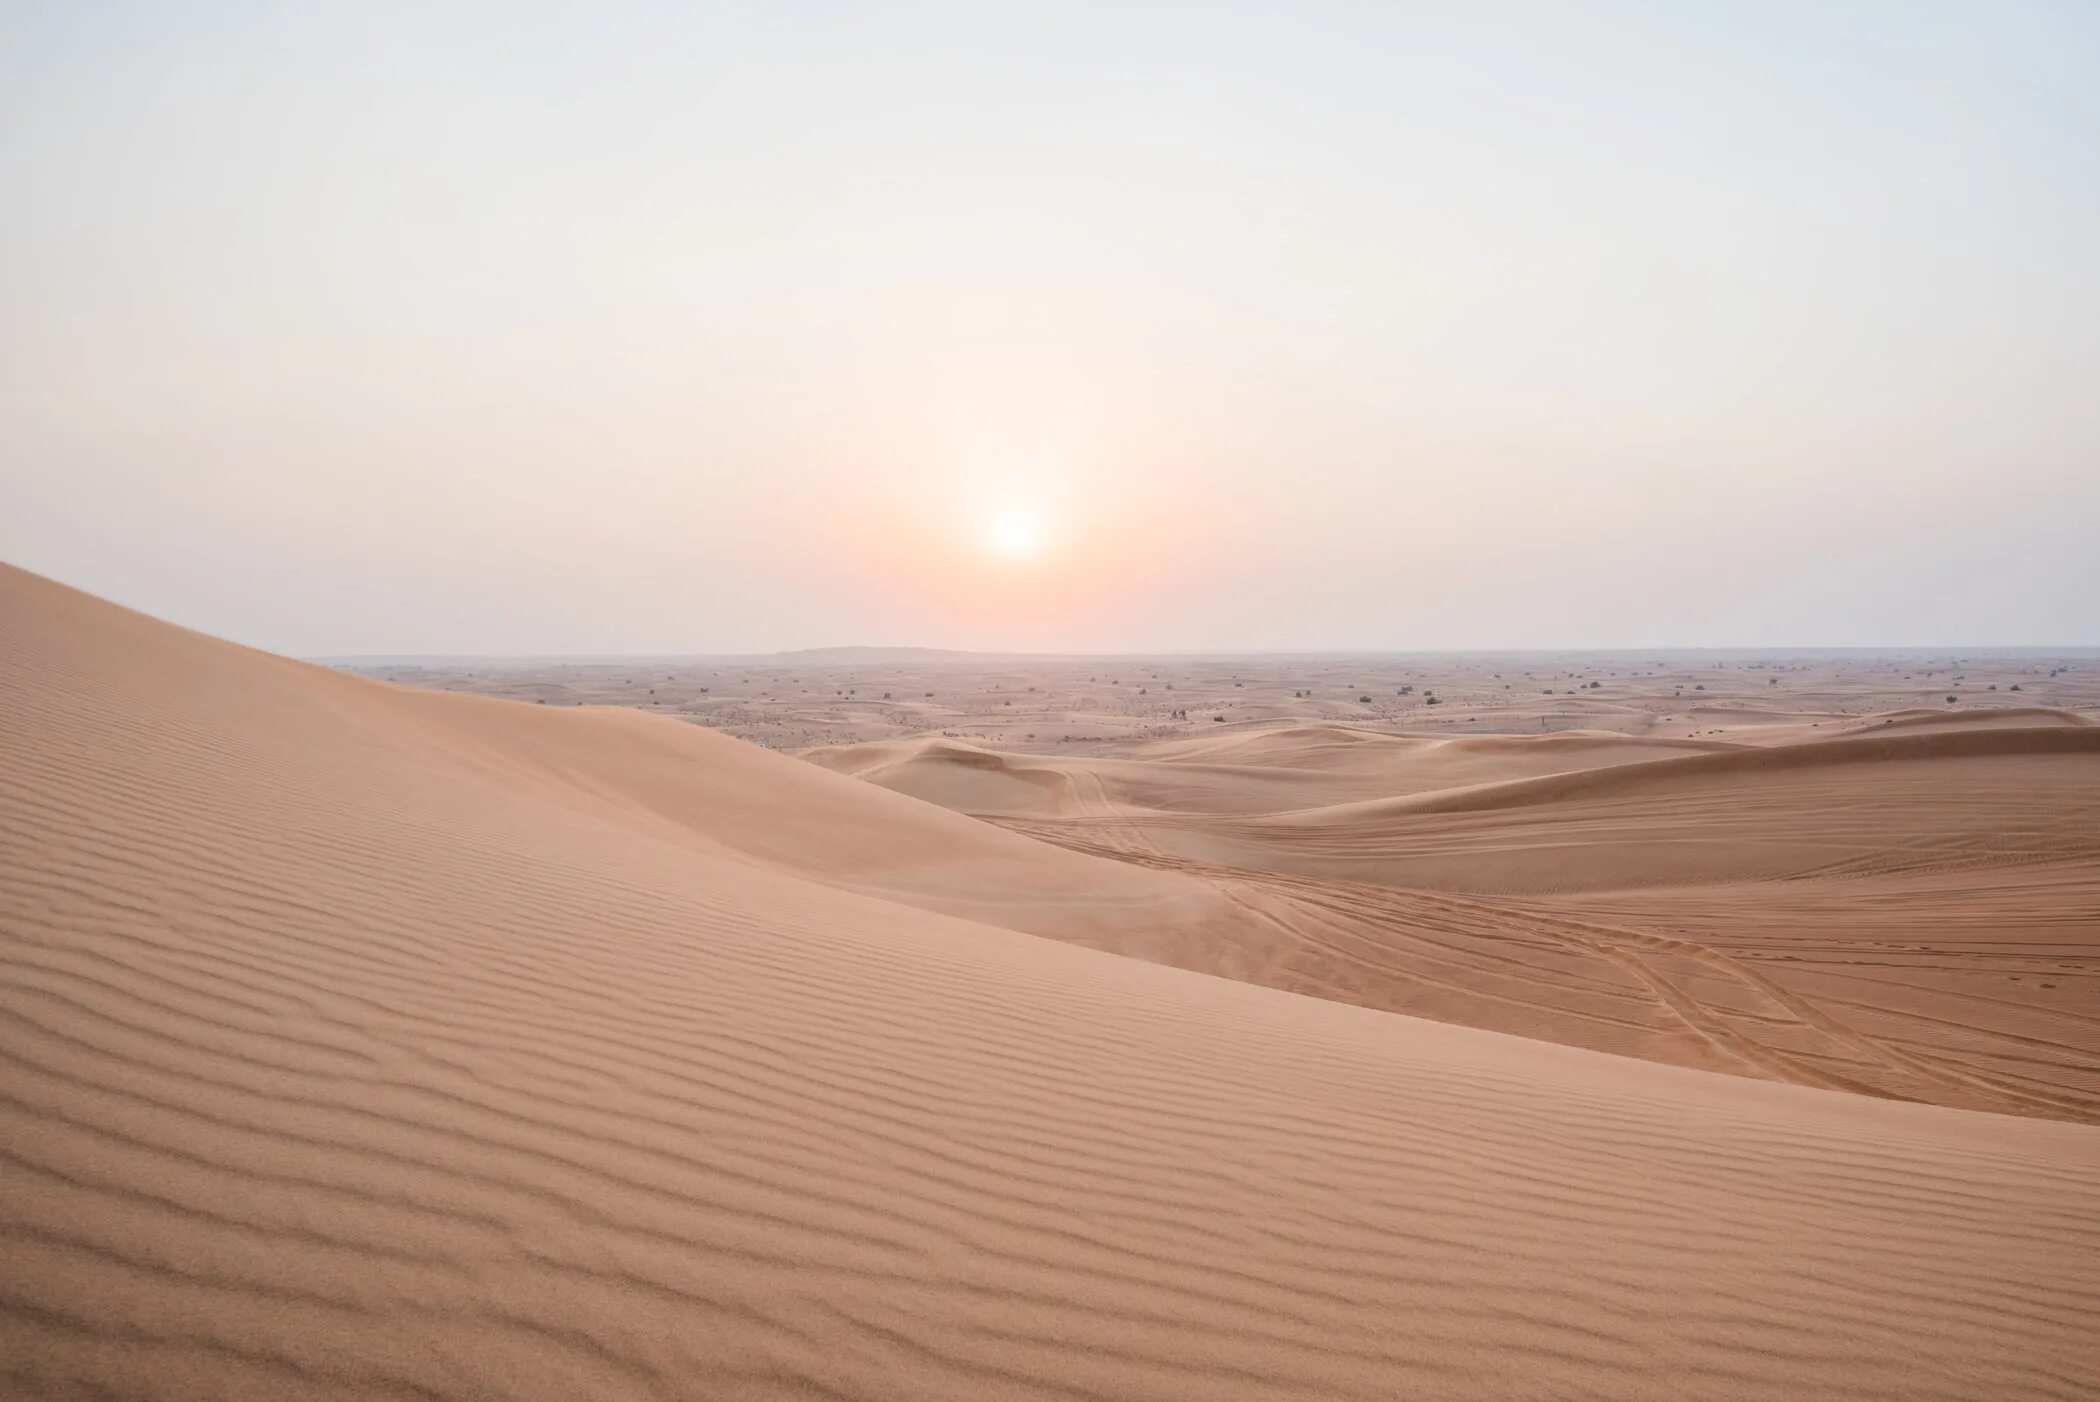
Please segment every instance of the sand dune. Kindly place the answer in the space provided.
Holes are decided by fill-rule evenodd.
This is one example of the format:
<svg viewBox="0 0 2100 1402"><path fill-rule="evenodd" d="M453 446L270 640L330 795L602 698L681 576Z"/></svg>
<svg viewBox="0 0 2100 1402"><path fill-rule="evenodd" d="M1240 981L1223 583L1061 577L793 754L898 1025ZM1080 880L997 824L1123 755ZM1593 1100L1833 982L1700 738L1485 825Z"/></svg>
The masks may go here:
<svg viewBox="0 0 2100 1402"><path fill-rule="evenodd" d="M1773 748L1745 748L1231 819L1158 813L1094 827L1170 854L1219 863L1439 889L1538 893L1930 867L1961 861L2021 865L2100 862L2100 728L2064 725L1862 737Z"/></svg>
<svg viewBox="0 0 2100 1402"><path fill-rule="evenodd" d="M892 741L812 758L1075 850L1203 879L1269 919L1270 938L1229 942L1229 968L1198 939L1125 950L1318 996L1702 1068L1969 1107L2100 1121L2100 1022L2093 942L2100 902L2100 731L2074 713L2032 707L1953 719L1914 712L1757 744L1582 733L1414 737L1327 726L1251 731L1145 745L1118 756L1007 755L951 742Z"/></svg>
<svg viewBox="0 0 2100 1402"><path fill-rule="evenodd" d="M1907 651L1621 653L1097 658L956 653L901 659L832 660L807 656L571 662L444 658L363 662L369 674L425 687L563 705L614 704L683 717L781 750L848 750L874 742L932 737L1037 757L1210 758L1243 773L1260 766L1323 767L1338 777L1398 755L1385 741L1554 739L1563 734L1644 742L1771 744L1822 738L1909 714L1919 723L1967 725L2028 708L2100 720L2100 650L2069 648L1927 654ZM1519 748L1510 757L1536 758L1551 751ZM1473 782L1519 774L1475 774Z"/></svg>
<svg viewBox="0 0 2100 1402"><path fill-rule="evenodd" d="M1351 776L1369 770L1394 777L1461 782L1492 770L1498 778L1725 748L1725 742L1634 737L1610 732L1564 731L1539 735L1469 735L1428 738L1334 725L1312 725L1263 730L1236 730L1223 735L1157 742L1134 752L1143 758L1173 762L1203 761L1314 770Z"/></svg>
<svg viewBox="0 0 2100 1402"><path fill-rule="evenodd" d="M944 737L915 737L804 751L802 757L821 767L969 814L1056 817L1144 816L1153 813L1264 814L1598 768L1672 756L1739 749L1726 741L1653 739L1603 733L1567 732L1535 737L1490 736L1412 737L1320 724L1137 744L1112 755L1047 755L1007 752Z"/></svg>
<svg viewBox="0 0 2100 1402"><path fill-rule="evenodd" d="M1971 731L1982 728L2052 726L2092 727L2092 721L2079 712L2057 707L2028 706L1952 713L1942 710L1912 708L1860 718L1852 723L1846 733L1933 732Z"/></svg>
<svg viewBox="0 0 2100 1402"><path fill-rule="evenodd" d="M1207 876L1057 849L663 719L413 693L212 642L12 571L0 575L0 1117L0 1387L19 1397L340 1398L2084 1397L2100 1391L2100 1130L1704 1074L1379 1012L1081 949L952 912L1142 926L1222 897Z"/></svg>

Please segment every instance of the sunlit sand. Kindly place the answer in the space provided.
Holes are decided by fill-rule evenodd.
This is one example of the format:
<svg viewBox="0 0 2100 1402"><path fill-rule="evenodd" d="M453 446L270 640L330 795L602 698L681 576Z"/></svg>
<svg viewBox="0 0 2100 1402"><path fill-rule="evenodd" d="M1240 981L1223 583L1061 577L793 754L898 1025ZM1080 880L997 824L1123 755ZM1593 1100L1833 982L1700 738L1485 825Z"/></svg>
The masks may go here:
<svg viewBox="0 0 2100 1402"><path fill-rule="evenodd" d="M639 707L548 706L388 685L211 641L11 570L0 581L0 932L5 932L6 1368L28 1395L737 1397L2072 1396L2100 1386L2089 1323L2100 1304L2100 1201L2090 948L2100 731L2077 709L2012 712L1996 724L1860 723L1756 744L1601 734L1420 739L1359 726L1282 724L1139 743L1122 755L1031 756L933 736L790 758Z"/></svg>
<svg viewBox="0 0 2100 1402"><path fill-rule="evenodd" d="M0 1402L2100 1402L2100 4L1066 4L100 4L13 0L0 10Z"/></svg>

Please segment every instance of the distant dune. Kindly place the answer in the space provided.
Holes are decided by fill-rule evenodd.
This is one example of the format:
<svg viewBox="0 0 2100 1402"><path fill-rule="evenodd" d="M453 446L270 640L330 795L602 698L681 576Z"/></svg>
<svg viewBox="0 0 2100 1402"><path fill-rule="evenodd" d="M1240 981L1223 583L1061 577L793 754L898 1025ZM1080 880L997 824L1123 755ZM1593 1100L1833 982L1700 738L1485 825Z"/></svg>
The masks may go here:
<svg viewBox="0 0 2100 1402"><path fill-rule="evenodd" d="M1674 755L1732 751L1740 747L1725 741L1639 738L1616 734L1569 732L1540 736L1467 736L1427 739L1326 724L1296 724L1140 745L1114 756L1057 757L1010 753L947 738L922 737L812 750L804 754L812 763L968 812L1076 816L1135 815L1153 812L1262 813L1324 806L1353 798L1440 791L1456 786L1582 770Z"/></svg>
<svg viewBox="0 0 2100 1402"><path fill-rule="evenodd" d="M1763 732L1758 743L1585 732L1421 738L1332 725L1297 725L1159 742L1103 757L1012 754L937 738L811 751L812 762L1084 852L1205 881L1269 921L1267 940L1148 939L1125 947L1106 931L1088 943L1333 999L1690 1066L1961 1106L2100 1121L2100 1030L2092 968L2100 899L2100 729L2073 712L2033 708L1954 715L1906 712L1827 729Z"/></svg>
<svg viewBox="0 0 2100 1402"><path fill-rule="evenodd" d="M942 747L830 759L852 772L929 770L955 794L1048 792L1049 809L1003 827L638 710L542 707L397 688L217 642L0 567L0 1231L0 1390L10 1397L293 1398L2073 1398L2100 1395L2100 1129L1751 1079L1846 1079L1842 1058L1912 1057L1920 1086L1957 1070L1919 1029L1866 1027L1770 977L1772 1010L1713 1014L1695 949L1641 945L1702 901L1785 920L1864 881L1927 913L2001 888L2007 919L2045 899L2090 936L2092 749L2066 727L1835 743L1887 746L1871 764L1636 747L1645 763L1572 776L1586 744L1448 751L1438 784L1562 784L1537 802L1434 813L1396 788L1368 823L1316 803L1322 735L1295 766L1248 749L1126 761L1155 771L1093 771ZM1457 999L1495 998L1536 1022L1542 984L1566 972L1588 1018L1637 1044L1650 1028L1597 969L1691 1004L1643 1056L1705 1017L1717 1061L1755 1041L1775 1064L1727 1077L1297 995L1278 971L1339 985L1361 928L1411 940ZM1671 880L1589 893L1581 915L1531 895L1557 844L1657 854ZM1978 1061L1979 1092L2075 1099L2063 1036L2027 1033L2028 1083ZM1233 874L1172 849L1241 843L1349 865L1353 877ZM1226 778L1268 766L1292 809L1219 811ZM1321 918L1368 891L1440 917ZM1236 971L1243 982L1077 947L1072 939ZM1140 801L1168 796L1185 761L1196 795L1182 812ZM1453 911L1478 925L1472 945L1438 949Z"/></svg>

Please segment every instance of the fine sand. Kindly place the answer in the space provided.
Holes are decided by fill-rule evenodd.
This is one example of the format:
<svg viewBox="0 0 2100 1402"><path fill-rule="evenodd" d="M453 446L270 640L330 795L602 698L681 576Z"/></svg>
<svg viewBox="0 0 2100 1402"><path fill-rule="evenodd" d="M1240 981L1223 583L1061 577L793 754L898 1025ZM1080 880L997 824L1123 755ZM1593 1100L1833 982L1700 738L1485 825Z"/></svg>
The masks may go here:
<svg viewBox="0 0 2100 1402"><path fill-rule="evenodd" d="M221 644L0 566L0 1394L68 1398L2074 1398L2100 1395L2100 1129L2087 1124L2097 1007L2010 982L1990 999L1935 951L2010 945L2008 968L2050 943L2090 990L2097 752L2080 714L1826 738L1805 711L1718 749L1689 734L1422 739L1287 715L1230 743L1175 735L1119 755L1041 757L917 740L808 763L637 708L540 706L393 686ZM1342 999L1433 966L1437 1022ZM1457 1025L1476 1003L1553 1042Z"/></svg>
<svg viewBox="0 0 2100 1402"><path fill-rule="evenodd" d="M2100 727L2078 713L2027 708L1950 718L1899 715L1745 742L1641 739L1606 732L1419 738L1328 726L1289 727L1135 746L1114 757L1001 753L943 738L889 741L811 752L811 761L1084 853L1202 880L1268 919L1271 937L1253 946L1158 939L1139 949L1096 930L1066 937L1327 998L1707 1069L1965 1107L2100 1122Z"/></svg>

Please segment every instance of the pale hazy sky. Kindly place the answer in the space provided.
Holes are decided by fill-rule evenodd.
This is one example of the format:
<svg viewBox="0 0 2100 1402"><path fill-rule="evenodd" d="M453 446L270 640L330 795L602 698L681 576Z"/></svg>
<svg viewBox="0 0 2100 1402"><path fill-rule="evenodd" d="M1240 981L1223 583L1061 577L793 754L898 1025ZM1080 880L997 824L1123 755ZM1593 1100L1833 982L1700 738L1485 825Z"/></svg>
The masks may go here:
<svg viewBox="0 0 2100 1402"><path fill-rule="evenodd" d="M36 5L0 9L0 557L236 640L296 653L733 651L848 643L1119 650L2100 642L2100 4L1223 5Z"/></svg>

